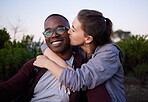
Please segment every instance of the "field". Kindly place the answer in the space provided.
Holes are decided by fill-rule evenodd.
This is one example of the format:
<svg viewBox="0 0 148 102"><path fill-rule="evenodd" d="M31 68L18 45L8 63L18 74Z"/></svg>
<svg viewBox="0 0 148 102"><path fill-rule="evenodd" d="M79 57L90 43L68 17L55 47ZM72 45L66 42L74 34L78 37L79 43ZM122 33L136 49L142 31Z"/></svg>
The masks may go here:
<svg viewBox="0 0 148 102"><path fill-rule="evenodd" d="M124 82L126 96L127 98L127 102L148 102L148 83L147 81L145 85L141 85L140 82L140 81L133 77L125 77L125 84Z"/></svg>

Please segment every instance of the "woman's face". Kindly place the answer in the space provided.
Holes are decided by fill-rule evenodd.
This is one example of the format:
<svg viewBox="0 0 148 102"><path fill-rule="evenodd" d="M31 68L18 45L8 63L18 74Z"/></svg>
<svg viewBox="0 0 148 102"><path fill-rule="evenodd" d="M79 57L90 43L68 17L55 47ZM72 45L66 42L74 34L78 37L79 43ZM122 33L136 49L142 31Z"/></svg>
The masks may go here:
<svg viewBox="0 0 148 102"><path fill-rule="evenodd" d="M72 26L69 30L69 32L68 30L70 40L70 44L74 46L82 46L86 43L85 42L86 37L84 36L84 32L81 26L81 24L77 17L76 17L73 22L72 25Z"/></svg>

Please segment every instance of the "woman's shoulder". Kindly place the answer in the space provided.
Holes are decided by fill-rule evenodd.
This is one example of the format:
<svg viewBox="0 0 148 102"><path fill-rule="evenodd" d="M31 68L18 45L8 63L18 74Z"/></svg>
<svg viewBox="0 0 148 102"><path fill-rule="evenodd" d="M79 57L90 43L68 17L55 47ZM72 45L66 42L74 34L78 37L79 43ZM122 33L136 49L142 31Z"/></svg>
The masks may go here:
<svg viewBox="0 0 148 102"><path fill-rule="evenodd" d="M106 44L100 47L100 46L97 47L95 51L96 52L109 51L110 51L110 50L115 52L119 52L118 48L117 50L117 45L113 43L108 43L110 44Z"/></svg>
<svg viewBox="0 0 148 102"><path fill-rule="evenodd" d="M101 54L106 53L106 54L109 53L109 54L112 53L112 54L115 53L113 54L119 55L121 61L122 63L123 57L123 53L120 47L117 45L113 43L108 43L110 44L106 44L100 47L98 46L96 49L94 54L97 55L95 54L101 53L99 54L103 53Z"/></svg>

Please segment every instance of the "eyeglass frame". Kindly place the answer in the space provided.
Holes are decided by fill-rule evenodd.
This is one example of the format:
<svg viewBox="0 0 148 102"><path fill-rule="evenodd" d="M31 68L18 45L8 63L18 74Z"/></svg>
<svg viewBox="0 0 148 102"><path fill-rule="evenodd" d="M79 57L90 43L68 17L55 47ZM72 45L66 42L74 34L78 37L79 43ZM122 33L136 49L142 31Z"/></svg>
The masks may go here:
<svg viewBox="0 0 148 102"><path fill-rule="evenodd" d="M64 34L66 29L69 30L70 28L64 26L60 26L56 28L51 30L49 28L45 31L43 33L43 34L45 38L49 38L53 36L53 31L55 31L55 33L59 35L63 35ZM64 30L63 34L58 34L57 31L58 28L64 28ZM50 30L52 33L50 37L46 37L46 36L45 32L47 31Z"/></svg>

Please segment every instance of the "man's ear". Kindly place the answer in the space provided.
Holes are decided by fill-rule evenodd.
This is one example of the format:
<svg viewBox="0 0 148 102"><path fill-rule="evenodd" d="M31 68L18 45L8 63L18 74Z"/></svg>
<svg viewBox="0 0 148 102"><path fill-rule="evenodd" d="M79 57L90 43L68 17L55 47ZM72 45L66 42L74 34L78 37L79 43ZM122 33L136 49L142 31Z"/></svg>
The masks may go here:
<svg viewBox="0 0 148 102"><path fill-rule="evenodd" d="M88 34L85 40L85 43L88 44L92 42L93 41L93 37L89 35Z"/></svg>

